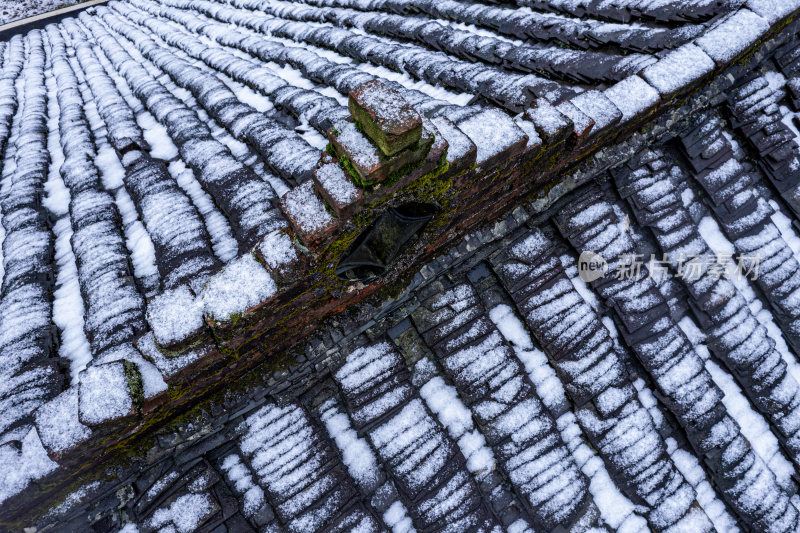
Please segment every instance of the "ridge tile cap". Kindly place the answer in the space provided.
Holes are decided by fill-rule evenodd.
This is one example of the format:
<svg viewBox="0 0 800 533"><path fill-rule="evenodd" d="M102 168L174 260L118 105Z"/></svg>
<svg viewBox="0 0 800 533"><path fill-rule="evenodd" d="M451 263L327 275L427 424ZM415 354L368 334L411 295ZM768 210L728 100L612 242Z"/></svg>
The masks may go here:
<svg viewBox="0 0 800 533"><path fill-rule="evenodd" d="M729 62L742 52L759 41L770 28L769 21L750 10L745 8L734 13L722 20L695 40L695 44L699 47L718 64L723 64Z"/></svg>
<svg viewBox="0 0 800 533"><path fill-rule="evenodd" d="M688 43L674 50L655 63L645 68L641 73L644 79L663 96L670 95L685 88L693 82L700 79L714 70L715 62L703 50L693 43Z"/></svg>

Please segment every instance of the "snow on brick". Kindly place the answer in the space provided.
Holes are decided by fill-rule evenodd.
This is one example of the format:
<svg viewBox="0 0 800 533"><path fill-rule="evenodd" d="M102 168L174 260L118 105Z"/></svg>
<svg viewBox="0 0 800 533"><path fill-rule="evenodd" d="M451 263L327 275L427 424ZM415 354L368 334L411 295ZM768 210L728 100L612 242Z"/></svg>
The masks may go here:
<svg viewBox="0 0 800 533"><path fill-rule="evenodd" d="M204 356L208 354L208 349L204 348L200 348L183 353L177 356L165 356L155 344L153 332L150 332L136 341L138 349L148 361L152 362L163 376L165 380L169 381L189 365L199 360Z"/></svg>
<svg viewBox="0 0 800 533"><path fill-rule="evenodd" d="M748 0L745 5L754 12L765 19L771 24L776 22L800 7L798 0Z"/></svg>
<svg viewBox="0 0 800 533"><path fill-rule="evenodd" d="M251 254L247 254L242 257L228 264L224 269L209 280L200 295L204 313L207 317L223 322L231 320L235 315L245 313L250 309L266 301L276 293L277 287L271 276L259 262Z"/></svg>
<svg viewBox="0 0 800 533"><path fill-rule="evenodd" d="M514 118L514 120L518 127L528 136L528 140L526 144L526 149L530 150L532 148L541 146L542 140L539 136L534 124L531 120L527 120L522 114Z"/></svg>
<svg viewBox="0 0 800 533"><path fill-rule="evenodd" d="M719 63L727 62L758 41L769 29L770 25L768 21L748 9L741 9L705 33L694 42L713 59Z"/></svg>
<svg viewBox="0 0 800 533"><path fill-rule="evenodd" d="M201 302L196 299L187 286L181 286L175 289L165 291L151 299L147 306L147 320L155 336L155 340L159 345L168 346L187 339L199 333L204 327Z"/></svg>
<svg viewBox="0 0 800 533"><path fill-rule="evenodd" d="M362 193L353 183L345 171L336 163L328 163L321 166L314 171L314 179L319 193L334 211L339 218L347 218L352 215L359 206L362 198Z"/></svg>
<svg viewBox="0 0 800 533"><path fill-rule="evenodd" d="M486 162L490 159L501 154L507 157L512 157L524 148L528 140L527 136L505 112L492 108L481 112L459 123L458 128L468 136L475 144L477 148L477 163L481 164Z"/></svg>
<svg viewBox="0 0 800 533"><path fill-rule="evenodd" d="M567 117L572 123L574 131L579 139L583 138L591 132L594 126L594 120L585 113L579 109L570 101L566 101L556 106L556 110L561 114Z"/></svg>
<svg viewBox="0 0 800 533"><path fill-rule="evenodd" d="M686 44L670 53L656 63L645 68L642 73L645 80L658 90L660 94L666 95L687 86L713 70L715 65L713 60L702 50L694 44Z"/></svg>
<svg viewBox="0 0 800 533"><path fill-rule="evenodd" d="M79 400L78 387L74 385L49 402L41 406L35 413L35 424L42 443L46 449L53 453L58 453L64 451L89 438L91 431L88 427L81 423L78 417L78 406Z"/></svg>
<svg viewBox="0 0 800 533"><path fill-rule="evenodd" d="M605 90L604 94L622 113L622 120L626 121L655 105L660 99L659 93L639 76L635 75L626 78Z"/></svg>
<svg viewBox="0 0 800 533"><path fill-rule="evenodd" d="M251 473L242 461L238 454L232 453L224 458L221 464L221 467L233 485L235 490L243 498L243 513L248 517L253 518L265 503L264 491L254 483Z"/></svg>
<svg viewBox="0 0 800 533"><path fill-rule="evenodd" d="M430 119L448 144L447 159L451 169L456 171L471 166L475 161L477 152L477 148L470 138L466 135L449 120L446 117L441 116Z"/></svg>
<svg viewBox="0 0 800 533"><path fill-rule="evenodd" d="M594 122L593 135L617 123L622 117L622 113L609 98L599 91L593 90L588 90L572 98L572 103L591 118Z"/></svg>
<svg viewBox="0 0 800 533"><path fill-rule="evenodd" d="M23 490L30 481L38 479L56 469L58 465L48 457L35 429L30 429L21 442L21 449L11 442L0 445L0 477L3 481L0 485L0 503Z"/></svg>
<svg viewBox="0 0 800 533"><path fill-rule="evenodd" d="M309 243L316 243L328 237L334 230L336 226L336 221L333 216L328 213L324 205L315 192L313 182L309 180L284 195L281 199L281 207L285 215L291 222L293 227L304 242Z"/></svg>
<svg viewBox="0 0 800 533"><path fill-rule="evenodd" d="M338 143L345 148L353 163L359 168L370 169L380 165L380 158L378 150L369 140L366 136L359 131L354 122L347 120L341 120L334 125L335 137Z"/></svg>
<svg viewBox="0 0 800 533"><path fill-rule="evenodd" d="M142 379L142 392L145 399L152 398L167 389L167 385L161 373L153 363L144 359L138 350L134 347L132 343L126 343L107 351L100 357L95 360L93 364L109 363L115 361L126 361L135 365Z"/></svg>
<svg viewBox="0 0 800 533"><path fill-rule="evenodd" d="M277 282L287 281L291 281L293 272L299 271L301 259L295 247L291 237L287 233L277 230L266 235L262 242L256 247L255 252L259 260L264 263Z"/></svg>
<svg viewBox="0 0 800 533"><path fill-rule="evenodd" d="M535 129L544 142L548 144L554 144L564 139L572 130L573 123L568 117L546 101L539 101L536 106L527 110L525 114L534 124Z"/></svg>
<svg viewBox="0 0 800 533"><path fill-rule="evenodd" d="M126 373L125 367L122 362L113 362L105 364L91 366L80 374L79 395L79 416L82 423L89 425L97 425L122 418L130 414L133 408L133 400Z"/></svg>
<svg viewBox="0 0 800 533"><path fill-rule="evenodd" d="M180 533L191 533L217 510L217 506L207 494L186 494L176 499L169 507L156 510L148 524L154 528L170 524Z"/></svg>

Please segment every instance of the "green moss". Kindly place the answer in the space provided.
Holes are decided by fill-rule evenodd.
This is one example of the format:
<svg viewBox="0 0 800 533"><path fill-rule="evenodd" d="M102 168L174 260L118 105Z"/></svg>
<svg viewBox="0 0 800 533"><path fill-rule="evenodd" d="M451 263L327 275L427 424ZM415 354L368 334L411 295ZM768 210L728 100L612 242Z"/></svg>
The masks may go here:
<svg viewBox="0 0 800 533"><path fill-rule="evenodd" d="M126 360L122 360L134 407L137 414L141 415L143 407L144 395L142 377L138 369L135 364Z"/></svg>
<svg viewBox="0 0 800 533"><path fill-rule="evenodd" d="M390 139L384 131L382 127L375 123L367 111L363 107L351 98L349 100L349 110L359 130L379 148L383 154L391 156L404 149L418 142L422 134L422 126L419 122L417 126L394 138Z"/></svg>

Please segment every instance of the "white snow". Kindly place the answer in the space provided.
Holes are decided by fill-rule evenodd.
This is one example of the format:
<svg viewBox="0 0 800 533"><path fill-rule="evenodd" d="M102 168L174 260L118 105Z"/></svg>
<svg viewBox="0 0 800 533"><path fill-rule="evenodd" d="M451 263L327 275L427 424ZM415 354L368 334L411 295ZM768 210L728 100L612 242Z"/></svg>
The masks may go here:
<svg viewBox="0 0 800 533"><path fill-rule="evenodd" d="M253 517L261 508L265 503L265 497L262 489L254 483L251 473L242 462L238 454L233 453L225 457L222 463L222 469L233 484L236 491L239 495L243 497L243 513L249 517Z"/></svg>
<svg viewBox="0 0 800 533"><path fill-rule="evenodd" d="M591 134L595 134L599 131L607 128L614 123L615 120L619 119L621 112L607 96L603 93L596 90L589 90L581 93L572 98L571 101L578 109L585 113L594 120L595 124Z"/></svg>
<svg viewBox="0 0 800 533"><path fill-rule="evenodd" d="M135 277L141 280L153 277L157 278L159 274L156 264L155 251L153 243L143 224L139 218L135 207L125 188L117 188L114 194L115 201L121 215L126 239L126 246L129 251Z"/></svg>
<svg viewBox="0 0 800 533"><path fill-rule="evenodd" d="M128 415L133 406L132 399L123 364L119 362L90 366L80 374L79 407L81 420L91 424L98 424Z"/></svg>
<svg viewBox="0 0 800 533"><path fill-rule="evenodd" d="M715 65L713 60L699 48L695 45L690 43L682 46L666 55L656 63L645 68L642 73L645 80L662 94L669 94L691 83L713 70Z"/></svg>
<svg viewBox="0 0 800 533"><path fill-rule="evenodd" d="M72 229L70 223L69 218L65 216L59 219L54 226L53 230L56 236L55 249L55 256L58 269L54 293L53 312L53 321L59 328L61 335L61 344L59 348L59 356L70 361L70 373L73 379L91 362L92 358L89 344L84 331L84 303L81 295L74 255L71 246Z"/></svg>
<svg viewBox="0 0 800 533"><path fill-rule="evenodd" d="M137 351L131 343L127 343L105 351L102 356L95 360L93 364L100 364L125 360L136 365L137 369L141 375L143 390L143 395L145 399L151 398L166 390L167 386L159 369L151 362L143 358L141 354Z"/></svg>
<svg viewBox="0 0 800 533"><path fill-rule="evenodd" d="M138 113L136 118L137 122L143 131L145 139L150 146L150 153L151 157L170 161L177 158L179 154L178 149L173 142L164 126L157 122L153 115L146 111Z"/></svg>
<svg viewBox="0 0 800 533"><path fill-rule="evenodd" d="M498 109L492 108L475 115L458 124L458 128L468 136L477 146L477 163L480 164L516 143L522 141L525 136L523 132L508 115Z"/></svg>
<svg viewBox="0 0 800 533"><path fill-rule="evenodd" d="M358 167L369 168L379 164L380 160L378 150L357 128L353 122L344 120L336 123L333 128L336 132L336 139L347 151L350 158Z"/></svg>
<svg viewBox="0 0 800 533"><path fill-rule="evenodd" d="M78 4L86 0L3 0L3 4L0 8L0 25L6 24L21 19L43 14L53 10L71 6Z"/></svg>
<svg viewBox="0 0 800 533"><path fill-rule="evenodd" d="M91 436L91 430L80 422L78 418L78 386L72 386L52 400L41 406L35 414L37 426L41 440L48 448L56 452L66 450Z"/></svg>
<svg viewBox="0 0 800 533"><path fill-rule="evenodd" d="M356 201L359 191L348 178L343 169L337 164L331 163L319 167L315 172L315 178L330 197L334 199L337 204L344 206Z"/></svg>
<svg viewBox="0 0 800 533"><path fill-rule="evenodd" d="M182 286L172 290L165 291L149 300L147 308L147 320L153 331L157 342L163 345L187 339L191 335L201 329L204 325L201 305L191 292L187 286Z"/></svg>
<svg viewBox="0 0 800 533"><path fill-rule="evenodd" d="M322 202L316 194L313 182L309 180L289 192L282 198L282 202L285 209L285 213L293 219L305 232L312 233L325 228L334 223L334 219L325 208Z"/></svg>
<svg viewBox="0 0 800 533"><path fill-rule="evenodd" d="M735 56L759 40L769 29L770 25L768 21L748 9L740 9L713 27L694 41L701 48L713 59L719 62L731 61Z"/></svg>
<svg viewBox="0 0 800 533"><path fill-rule="evenodd" d="M174 525L179 533L190 533L196 529L214 510L214 506L209 496L205 494L187 494L178 498L167 508L160 508L153 515L149 524L152 527L158 527L170 523Z"/></svg>
<svg viewBox="0 0 800 533"><path fill-rule="evenodd" d="M171 378L187 366L195 362L207 354L207 350L193 350L175 357L166 357L156 346L154 340L154 336L151 331L137 341L137 346L141 351L155 366L162 375L167 379Z"/></svg>
<svg viewBox="0 0 800 533"><path fill-rule="evenodd" d="M251 254L247 254L242 257L228 264L222 271L211 278L202 291L201 296L202 303L205 314L219 321L228 321L236 314L240 314L257 305L264 302L276 292L277 288L274 281L264 267Z"/></svg>
<svg viewBox="0 0 800 533"><path fill-rule="evenodd" d="M276 230L266 235L262 241L258 246L258 250L269 268L273 270L277 270L298 260L297 251L294 246L291 237L284 232Z"/></svg>
<svg viewBox="0 0 800 533"><path fill-rule="evenodd" d="M796 0L747 0L746 4L751 10L764 18L771 24L776 22L793 11L797 9L800 5Z"/></svg>
<svg viewBox="0 0 800 533"><path fill-rule="evenodd" d="M472 147L473 143L462 131L454 126L450 120L444 117L435 117L430 120L448 143L447 158L448 163L453 163L464 157Z"/></svg>
<svg viewBox="0 0 800 533"><path fill-rule="evenodd" d="M202 187L195 177L191 169L187 168L183 161L174 161L167 166L170 174L187 194L202 216L212 241L212 246L215 253L225 264L238 256L238 244L233 237L229 223L225 217L216 206L210 196Z"/></svg>
<svg viewBox="0 0 800 533"><path fill-rule="evenodd" d="M457 443L462 453L467 460L467 469L474 475L478 476L493 471L496 467L496 460L492 451L486 444L485 436L474 425L470 411L463 403L454 387L445 383L442 377L435 376L422 386L419 390L421 396L431 410L445 427L450 435ZM425 366L433 364L427 359L423 358L416 364Z"/></svg>
<svg viewBox="0 0 800 533"><path fill-rule="evenodd" d="M610 526L618 531L631 532L645 532L649 531L646 520L636 513L636 507L626 496L621 493L611 478L602 459L585 442L573 412L567 412L556 420L561 435L577 465L589 479L589 490L603 518Z"/></svg>
<svg viewBox="0 0 800 533"><path fill-rule="evenodd" d="M788 346L781 331L769 310L765 309L745 277L738 274L736 266L732 260L727 260L727 267L728 277L747 301L751 311L757 318L760 323L766 327L768 336L775 341L775 346L787 366L788 372L800 383L800 364L795 356ZM700 221L699 230L701 235L715 253L729 256L733 256L735 249L734 245L724 236L716 221L712 218L707 216ZM779 230L786 221L776 209L777 218L774 213L772 218ZM790 226L787 242L793 242L789 245L794 250L793 246L798 243L792 237L794 232Z"/></svg>
<svg viewBox="0 0 800 533"><path fill-rule="evenodd" d="M770 205L774 211L771 217L772 221L778 228L784 240L791 249L796 259L800 262L800 238L792 225L791 219L782 212L778 203L773 200L769 200Z"/></svg>
<svg viewBox="0 0 800 533"><path fill-rule="evenodd" d="M383 518L386 524L391 528L393 533L412 533L416 531L404 505L398 500L393 503L383 514Z"/></svg>
<svg viewBox="0 0 800 533"><path fill-rule="evenodd" d="M100 486L100 481L96 481L82 486L67 496L62 503L48 512L47 516L57 516L62 515L78 504L91 492L95 489Z"/></svg>
<svg viewBox="0 0 800 533"><path fill-rule="evenodd" d="M665 440L668 452L675 465L686 480L695 490L698 502L718 532L735 533L739 531L735 519L729 514L725 505L717 496L707 477L706 473L703 469L695 456L687 451L678 447L676 441L670 437Z"/></svg>
<svg viewBox="0 0 800 533"><path fill-rule="evenodd" d="M17 451L16 447L11 444L0 445L0 478L4 480L0 485L0 503L23 490L29 482L40 478L56 469L58 465L48 457L35 429L30 429L25 436L21 443L21 451Z"/></svg>
<svg viewBox="0 0 800 533"><path fill-rule="evenodd" d="M695 351L704 361L705 366L715 383L724 393L722 400L727 412L740 424L742 434L748 439L754 450L763 460L774 473L779 484L785 487L791 486L794 469L791 463L785 458L780 450L778 441L761 414L755 411L731 375L712 360L705 344L705 336L689 317L684 317L678 324L691 342Z"/></svg>
<svg viewBox="0 0 800 533"><path fill-rule="evenodd" d="M52 230L55 235L55 258L57 266L56 282L53 305L53 321L60 330L61 344L59 348L59 356L70 361L70 374L75 383L77 376L91 360L91 352L84 330L84 304L80 290L75 259L71 244L72 230L69 214L70 194L59 172L64 161L64 155L60 142L59 117L59 108L57 98L57 86L54 76L49 76L46 80L48 95L48 123L49 131L47 145L51 158L48 177L45 187L46 195L42 203L48 210L58 217Z"/></svg>
<svg viewBox="0 0 800 533"><path fill-rule="evenodd" d="M375 489L375 484L379 476L376 458L368 443L353 430L348 416L342 411L334 400L330 399L323 403L319 409L321 417L329 434L333 439L337 447L341 451L342 459L350 474L362 490L368 493Z"/></svg>
<svg viewBox="0 0 800 533"><path fill-rule="evenodd" d="M549 363L545 354L534 346L530 337L522 322L510 307L504 304L495 307L489 311L490 318L503 336L511 343L516 355L522 363L538 394L545 406L549 409L553 410L566 403L566 395L563 387L553 368Z"/></svg>
<svg viewBox="0 0 800 533"><path fill-rule="evenodd" d="M654 105L660 100L659 93L638 75L632 75L613 85L604 91L605 96L610 99L623 114L622 120L628 120Z"/></svg>

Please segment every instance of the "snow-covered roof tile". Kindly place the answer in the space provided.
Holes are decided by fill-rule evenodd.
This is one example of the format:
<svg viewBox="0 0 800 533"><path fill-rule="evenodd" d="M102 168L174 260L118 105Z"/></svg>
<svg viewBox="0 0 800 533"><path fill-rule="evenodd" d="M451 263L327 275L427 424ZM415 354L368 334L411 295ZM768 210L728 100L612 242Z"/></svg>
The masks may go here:
<svg viewBox="0 0 800 533"><path fill-rule="evenodd" d="M604 93L594 90L586 91L572 98L571 101L576 107L585 113L593 120L594 124L592 131L593 135L605 130L620 121L622 117L622 113L617 107Z"/></svg>
<svg viewBox="0 0 800 533"><path fill-rule="evenodd" d="M547 144L554 144L562 140L572 132L573 125L570 119L549 103L542 101L537 104L537 106L526 111L526 115L532 120L539 135Z"/></svg>
<svg viewBox="0 0 800 533"><path fill-rule="evenodd" d="M215 275L207 282L200 295L204 315L213 321L223 323L236 320L253 308L264 303L275 295L277 291L277 286L265 267L256 260L252 254L247 254L229 263L221 272Z"/></svg>
<svg viewBox="0 0 800 533"><path fill-rule="evenodd" d="M448 144L447 153L447 159L451 169L455 172L468 168L476 161L477 147L471 139L459 129L446 117L440 116L431 119L433 123Z"/></svg>
<svg viewBox="0 0 800 533"><path fill-rule="evenodd" d="M476 158L478 165L483 165L490 161L499 158L508 159L526 147L528 140L527 136L507 114L495 109L489 109L466 119L457 124L458 128L468 136L475 144L477 148Z"/></svg>
<svg viewBox="0 0 800 533"><path fill-rule="evenodd" d="M605 96L622 112L622 120L628 120L634 117L655 105L661 100L658 91L651 86L639 76L630 76L613 85L604 91Z"/></svg>
<svg viewBox="0 0 800 533"><path fill-rule="evenodd" d="M299 237L307 246L313 246L328 238L333 232L337 225L337 219L327 211L324 203L317 194L313 181L310 180L285 194L281 199L281 208Z"/></svg>
<svg viewBox="0 0 800 533"><path fill-rule="evenodd" d="M275 279L279 282L289 282L294 280L297 276L300 270L302 263L302 256L298 251L292 239L286 232L280 231L275 231L265 236L260 244L255 248L254 252L256 256L267 268Z"/></svg>
<svg viewBox="0 0 800 533"><path fill-rule="evenodd" d="M578 108L575 104L570 101L564 101L556 106L557 111L568 118L572 124L573 131L579 140L585 139L590 133L594 126L594 120L587 114Z"/></svg>
<svg viewBox="0 0 800 533"><path fill-rule="evenodd" d="M165 291L148 301L147 320L154 334L156 342L164 348L169 349L197 339L204 332L203 309L201 303L192 293L187 286L182 286L175 289Z"/></svg>
<svg viewBox="0 0 800 533"><path fill-rule="evenodd" d="M695 44L686 44L666 55L656 63L647 67L642 71L642 75L648 83L658 90L661 95L668 95L696 81L711 72L715 66L714 60Z"/></svg>
<svg viewBox="0 0 800 533"><path fill-rule="evenodd" d="M155 343L153 332L149 332L136 341L136 348L142 353L143 357L154 364L160 373L164 376L164 380L168 383L174 383L187 368L203 359L210 356L212 349L206 346L202 346L177 355L165 355Z"/></svg>
<svg viewBox="0 0 800 533"><path fill-rule="evenodd" d="M88 439L91 435L91 429L79 421L79 396L78 387L70 387L55 398L38 409L35 415L35 426L43 445L52 456L68 450Z"/></svg>
<svg viewBox="0 0 800 533"><path fill-rule="evenodd" d="M726 63L760 40L770 27L768 20L747 9L741 9L712 28L695 40L696 44L714 60L719 63Z"/></svg>
<svg viewBox="0 0 800 533"><path fill-rule="evenodd" d="M796 0L747 0L745 5L751 10L772 24L785 17L800 7L800 3Z"/></svg>
<svg viewBox="0 0 800 533"><path fill-rule="evenodd" d="M360 206L363 196L359 188L355 186L349 176L338 163L326 163L317 168L314 173L314 180L319 193L340 219L349 218Z"/></svg>
<svg viewBox="0 0 800 533"><path fill-rule="evenodd" d="M159 449L147 455L148 469L130 474L150 496L91 510L96 523L180 531L205 526L230 530L375 531L385 528L508 530L570 528L730 531L736 521L758 532L798 529L792 499L794 464L800 462L800 418L794 412L798 389L800 242L790 221L800 216L800 158L795 147L800 65L796 23L778 24L798 7L796 0L619 0L511 0L510 4L445 0L122 0L75 12L40 29L25 25L0 30L0 226L0 515L57 530L66 508L81 498L78 490L45 519L19 518L30 502L43 502L70 478L84 446L112 456L114 439L154 430ZM655 254L668 249L678 254L709 250L737 257L756 251L766 258L763 276L742 283L704 279L695 283L674 275L687 265L673 265L659 281L583 283L575 257L588 250L614 268L621 253ZM199 396L208 397L212 421L165 433L176 404L191 414ZM257 367L267 373L243 406L236 385L227 389L221 404L215 390ZM367 274L357 282L335 273L345 254L353 252ZM648 378L631 381L620 353L637 357ZM628 133L634 122L643 126L617 147L603 146L603 132ZM623 162L654 136L671 142L666 153L653 146ZM706 88L697 83L717 71L725 75ZM115 485L107 501L128 493ZM667 410L681 433L662 421ZM340 353L349 362L336 374Z"/></svg>
<svg viewBox="0 0 800 533"><path fill-rule="evenodd" d="M142 390L137 391L133 389L136 371L122 361L117 361L89 367L80 374L80 382L78 386L79 398L79 421L91 427L120 421L134 415L136 411L135 398L136 394L142 395Z"/></svg>

